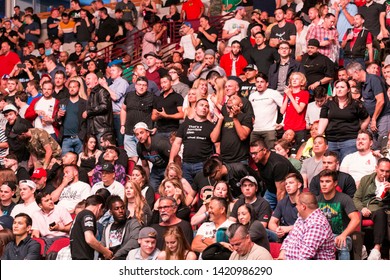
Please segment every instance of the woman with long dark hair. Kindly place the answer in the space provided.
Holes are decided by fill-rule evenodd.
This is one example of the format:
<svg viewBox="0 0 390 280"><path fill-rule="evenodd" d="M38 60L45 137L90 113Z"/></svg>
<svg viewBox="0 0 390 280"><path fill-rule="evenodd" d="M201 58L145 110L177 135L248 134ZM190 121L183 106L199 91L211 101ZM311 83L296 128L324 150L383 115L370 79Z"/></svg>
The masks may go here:
<svg viewBox="0 0 390 280"><path fill-rule="evenodd" d="M131 180L137 183L141 188L141 193L146 200L150 208L152 209L154 205L155 199L155 193L153 188L148 185L148 178L146 173L143 167L139 165L135 165L133 169L131 176Z"/></svg>
<svg viewBox="0 0 390 280"><path fill-rule="evenodd" d="M338 152L340 156L339 157L341 162L345 156L356 151L356 138L360 129L366 130L370 121L370 116L362 103L352 98L349 82L339 80L334 83L334 91L336 95L324 103L321 110L318 131L318 135L326 135L328 142L328 150Z"/></svg>
<svg viewBox="0 0 390 280"><path fill-rule="evenodd" d="M249 234L252 241L258 245L263 247L269 251L270 247L266 230L263 225L259 220L256 220L256 215L254 210L251 204L247 203L242 205L238 209L237 214L237 218L238 222L244 225L248 225L249 229Z"/></svg>

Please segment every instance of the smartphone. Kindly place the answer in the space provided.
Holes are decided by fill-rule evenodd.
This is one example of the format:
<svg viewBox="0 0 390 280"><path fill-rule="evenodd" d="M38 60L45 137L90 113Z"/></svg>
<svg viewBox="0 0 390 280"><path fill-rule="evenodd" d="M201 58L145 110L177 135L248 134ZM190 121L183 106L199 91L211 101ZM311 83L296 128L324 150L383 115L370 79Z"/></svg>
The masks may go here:
<svg viewBox="0 0 390 280"><path fill-rule="evenodd" d="M159 112L162 112L162 108L157 108L158 113Z"/></svg>
<svg viewBox="0 0 390 280"><path fill-rule="evenodd" d="M17 64L18 69L19 68L23 68L22 69L26 67L26 65L24 64Z"/></svg>
<svg viewBox="0 0 390 280"><path fill-rule="evenodd" d="M103 78L104 76L102 72L99 72L96 74L98 78Z"/></svg>
<svg viewBox="0 0 390 280"><path fill-rule="evenodd" d="M53 227L57 224L55 222L51 222L53 223L49 224L50 227Z"/></svg>

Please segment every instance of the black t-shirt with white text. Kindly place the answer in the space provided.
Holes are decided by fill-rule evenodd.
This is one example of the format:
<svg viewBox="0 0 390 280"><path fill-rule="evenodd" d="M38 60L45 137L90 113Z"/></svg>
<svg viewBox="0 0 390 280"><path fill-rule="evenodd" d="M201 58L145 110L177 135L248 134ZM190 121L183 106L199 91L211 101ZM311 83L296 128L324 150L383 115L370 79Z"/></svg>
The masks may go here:
<svg viewBox="0 0 390 280"><path fill-rule="evenodd" d="M186 162L193 163L204 162L213 152L213 143L211 140L210 135L214 129L215 125L208 120L202 122L198 122L193 119L186 119L179 127L178 131L176 136L182 138L184 147L183 154L183 161Z"/></svg>

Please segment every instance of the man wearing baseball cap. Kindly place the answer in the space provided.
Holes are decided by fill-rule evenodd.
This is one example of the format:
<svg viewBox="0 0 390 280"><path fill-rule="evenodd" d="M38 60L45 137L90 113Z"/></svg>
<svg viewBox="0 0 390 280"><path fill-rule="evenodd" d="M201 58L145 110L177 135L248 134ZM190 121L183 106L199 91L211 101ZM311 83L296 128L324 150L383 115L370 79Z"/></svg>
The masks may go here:
<svg viewBox="0 0 390 280"><path fill-rule="evenodd" d="M43 191L49 194L51 194L55 189L56 188L52 185L47 183L47 173L45 169L41 168L36 168L31 176L31 180L36 184L37 188L36 192L43 192Z"/></svg>
<svg viewBox="0 0 390 280"><path fill-rule="evenodd" d="M35 211L39 211L40 209L35 200L34 194L36 190L36 185L33 181L29 180L23 180L19 182L20 196L23 201L23 203L17 204L13 209L11 213L11 216L15 218L16 215L20 213L24 213L29 214L30 218Z"/></svg>
<svg viewBox="0 0 390 280"><path fill-rule="evenodd" d="M319 53L320 43L317 39L311 39L308 41L307 52L302 57L302 61L304 61L304 67L306 75L307 81L307 85L309 90L313 90L319 86L324 87L327 91L328 85L332 80L334 76L335 72L335 65L328 57L323 55L324 54Z"/></svg>
<svg viewBox="0 0 390 280"><path fill-rule="evenodd" d="M136 249L131 250L128 254L126 258L126 260L156 260L160 252L160 250L156 247L157 241L157 231L151 227L144 227L139 233L138 242L140 245L140 247Z"/></svg>
<svg viewBox="0 0 390 280"><path fill-rule="evenodd" d="M0 107L3 111L2 112L7 122L5 129L5 136L7 137L8 143L9 153L12 153L16 155L18 161L20 166L27 168L27 163L29 159L30 154L27 148L27 141L25 140L23 141L16 136L18 136L17 131L26 130L23 128L32 128L32 123L26 120L27 119L22 118L18 115L18 111L16 107L10 104L6 105L2 109L1 106L4 101L4 97L0 95Z"/></svg>
<svg viewBox="0 0 390 280"><path fill-rule="evenodd" d="M236 41L240 41L247 36L247 29L249 25L248 21L244 20L246 13L245 8L242 6L237 6L235 10L235 14L234 18L232 18L226 21L223 27L222 35L222 39L224 40L228 40L227 46L231 46L233 41L238 40Z"/></svg>
<svg viewBox="0 0 390 280"><path fill-rule="evenodd" d="M252 205L254 212L255 219L260 221L266 229L269 220L271 216L272 212L271 208L268 202L263 198L261 196L258 186L258 182L254 177L249 175L242 178L240 182L241 191L243 195L237 201L234 205L233 209L230 215L229 219L234 222L238 222L238 208L242 205L247 203Z"/></svg>
<svg viewBox="0 0 390 280"><path fill-rule="evenodd" d="M169 158L171 146L169 139L158 134L153 134L151 129L143 122L139 122L133 127L134 134L138 141L136 149L138 157L141 159L142 165L146 172L149 176L149 183L152 188L156 191L164 177L164 173L169 161ZM149 169L149 163L152 163L152 170Z"/></svg>
<svg viewBox="0 0 390 280"><path fill-rule="evenodd" d="M94 184L91 190L91 195L95 194L97 190L104 188L108 190L109 191L111 195L116 195L120 196L121 199L124 199L124 187L120 182L116 181L115 168L115 166L111 163L107 162L102 165L101 170L101 181Z"/></svg>

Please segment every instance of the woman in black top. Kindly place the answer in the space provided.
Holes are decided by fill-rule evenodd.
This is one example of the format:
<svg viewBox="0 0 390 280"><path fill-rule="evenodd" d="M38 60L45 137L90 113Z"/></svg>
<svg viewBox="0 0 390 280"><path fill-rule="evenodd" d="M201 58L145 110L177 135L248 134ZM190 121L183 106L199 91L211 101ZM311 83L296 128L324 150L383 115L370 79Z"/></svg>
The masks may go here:
<svg viewBox="0 0 390 280"><path fill-rule="evenodd" d="M334 82L336 96L333 98L328 100L322 107L321 111L318 131L318 135L325 134L328 140L328 149L339 153L340 161L347 155L356 151L356 138L360 129L366 129L370 120L369 114L362 103L353 99L351 93L350 87L348 82L341 80Z"/></svg>

